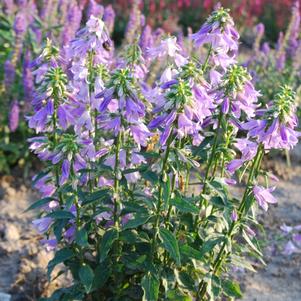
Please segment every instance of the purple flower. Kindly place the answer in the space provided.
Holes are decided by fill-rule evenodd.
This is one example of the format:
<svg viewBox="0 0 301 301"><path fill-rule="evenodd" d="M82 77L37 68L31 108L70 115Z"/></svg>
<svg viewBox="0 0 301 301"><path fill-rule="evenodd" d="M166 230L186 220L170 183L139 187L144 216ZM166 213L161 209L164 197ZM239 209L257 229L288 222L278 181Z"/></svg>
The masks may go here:
<svg viewBox="0 0 301 301"><path fill-rule="evenodd" d="M64 236L64 237L68 243L70 243L74 240L76 232L76 228L75 225L71 224L71 226L65 231Z"/></svg>
<svg viewBox="0 0 301 301"><path fill-rule="evenodd" d="M47 231L50 227L52 223L52 218L48 217L42 217L44 218L37 219L32 222L34 226L37 230L41 234Z"/></svg>
<svg viewBox="0 0 301 301"><path fill-rule="evenodd" d="M67 159L65 159L62 164L62 172L60 178L60 185L62 185L68 180L70 173L70 161Z"/></svg>
<svg viewBox="0 0 301 301"><path fill-rule="evenodd" d="M156 47L150 48L147 51L147 57L151 59L160 58L162 59L166 57L169 57L173 59L177 66L182 66L187 63L187 58L186 58L181 54L182 50L180 46L180 45L177 44L177 40L176 37L168 37L168 38L161 40L160 44Z"/></svg>
<svg viewBox="0 0 301 301"><path fill-rule="evenodd" d="M289 256L295 253L301 252L300 251L291 240L289 241L288 241L284 248L283 253L284 255Z"/></svg>
<svg viewBox="0 0 301 301"><path fill-rule="evenodd" d="M256 31L257 35L262 36L263 36L265 29L265 27L263 23L260 23L256 25Z"/></svg>
<svg viewBox="0 0 301 301"><path fill-rule="evenodd" d="M77 4L73 3L72 2L68 8L68 11L64 27L61 34L61 41L62 45L66 45L74 38L75 34L77 31L79 29L82 17L82 11Z"/></svg>
<svg viewBox="0 0 301 301"><path fill-rule="evenodd" d="M237 52L238 48L238 43L239 35L234 27L234 23L227 10L222 9L224 8L219 7L216 11L214 11L197 33L191 35L192 40L194 41L196 46L199 47L206 43L210 44L214 50L212 54L214 62L217 66L221 66L224 70L231 64L235 63L235 56ZM228 54L232 52L232 55Z"/></svg>
<svg viewBox="0 0 301 301"><path fill-rule="evenodd" d="M19 106L18 101L14 101L12 104L9 115L9 127L11 132L15 132L18 127L19 123L19 116L20 110Z"/></svg>
<svg viewBox="0 0 301 301"><path fill-rule="evenodd" d="M154 41L152 33L152 28L148 25L146 25L143 30L140 39L139 44L144 54L147 55L147 49L149 49L153 47Z"/></svg>
<svg viewBox="0 0 301 301"><path fill-rule="evenodd" d="M234 209L231 214L231 217L232 221L236 222L238 220L238 216L236 210Z"/></svg>
<svg viewBox="0 0 301 301"><path fill-rule="evenodd" d="M260 207L266 211L268 210L268 204L273 204L277 203L277 201L271 193L272 192L273 192L275 188L265 188L261 186L255 185L253 188L253 190L254 196Z"/></svg>
<svg viewBox="0 0 301 301"><path fill-rule="evenodd" d="M25 16L23 12L21 11L16 15L14 25L14 30L17 36L19 36L23 35L27 28L27 21Z"/></svg>
<svg viewBox="0 0 301 301"><path fill-rule="evenodd" d="M33 96L34 85L34 81L32 72L30 66L31 55L29 51L26 51L23 66L23 77L22 75L23 85L24 95L27 103L32 100Z"/></svg>
<svg viewBox="0 0 301 301"><path fill-rule="evenodd" d="M109 33L112 33L114 28L115 18L115 12L112 6L113 5L108 5L107 7L106 5L104 12L103 19L108 29Z"/></svg>
<svg viewBox="0 0 301 301"><path fill-rule="evenodd" d="M58 244L56 238L52 238L54 239L42 239L41 242L44 247L45 245L45 247L48 253L49 252L55 250Z"/></svg>
<svg viewBox="0 0 301 301"><path fill-rule="evenodd" d="M231 161L227 164L226 169L230 174L232 174L238 169L242 166L245 161L241 159L235 159Z"/></svg>
<svg viewBox="0 0 301 301"><path fill-rule="evenodd" d="M142 123L138 123L140 124L131 125L131 132L135 141L138 145L145 146L143 147L147 146L147 141L151 134L147 127Z"/></svg>
<svg viewBox="0 0 301 301"><path fill-rule="evenodd" d="M288 35L287 48L287 53L289 57L293 57L297 54L298 40L300 28L300 7L299 0L295 0L293 5L292 8L292 16L288 29L287 37Z"/></svg>
<svg viewBox="0 0 301 301"><path fill-rule="evenodd" d="M273 149L290 149L294 147L298 142L298 137L301 135L292 128L296 125L296 120L294 116L288 121L287 125L281 124L278 118L274 119L274 121L269 125L267 125L267 121L252 120L246 123L243 127L251 132L249 132L249 136L257 136L259 142L262 142L266 150Z"/></svg>
<svg viewBox="0 0 301 301"><path fill-rule="evenodd" d="M6 90L10 90L9 89L12 85L14 82L16 73L15 72L15 67L11 61L12 60L6 60L4 64L4 74L5 80L4 78L5 86Z"/></svg>
<svg viewBox="0 0 301 301"><path fill-rule="evenodd" d="M277 71L282 71L284 69L286 60L286 55L284 52L282 53L277 57L276 62L276 67Z"/></svg>
<svg viewBox="0 0 301 301"><path fill-rule="evenodd" d="M104 12L104 8L103 6L98 4L95 0L90 0L89 3L87 10L87 17L90 18L92 16L101 18L102 17Z"/></svg>

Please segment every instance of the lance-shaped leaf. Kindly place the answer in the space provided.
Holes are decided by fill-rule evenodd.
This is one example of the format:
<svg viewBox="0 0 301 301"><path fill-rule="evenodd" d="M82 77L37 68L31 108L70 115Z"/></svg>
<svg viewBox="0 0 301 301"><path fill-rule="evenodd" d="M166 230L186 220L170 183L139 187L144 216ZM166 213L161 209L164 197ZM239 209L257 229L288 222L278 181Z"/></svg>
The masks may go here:
<svg viewBox="0 0 301 301"><path fill-rule="evenodd" d="M116 229L112 228L105 233L100 243L99 250L99 262L103 262L106 258L111 248L113 243L118 239L119 235L118 231Z"/></svg>
<svg viewBox="0 0 301 301"><path fill-rule="evenodd" d="M56 252L56 253L53 259L49 261L47 268L48 271L47 272L48 278L50 279L51 274L56 265L57 265L64 262L69 259L75 256L75 255L72 250L68 248L64 248Z"/></svg>
<svg viewBox="0 0 301 301"><path fill-rule="evenodd" d="M158 279L153 276L153 275L149 273L143 277L141 283L142 288L144 292L143 298L142 301L154 301L158 300L159 290L159 283Z"/></svg>
<svg viewBox="0 0 301 301"><path fill-rule="evenodd" d="M191 213L198 214L199 210L192 202L184 198L178 193L176 193L176 197L171 200L171 204L176 207L179 211L186 213Z"/></svg>
<svg viewBox="0 0 301 301"><path fill-rule="evenodd" d="M89 293L91 290L94 278L94 273L92 269L89 265L83 265L79 270L79 276L80 280L83 285L85 289L86 293Z"/></svg>
<svg viewBox="0 0 301 301"><path fill-rule="evenodd" d="M162 228L160 228L159 232L159 236L162 242L163 246L169 253L172 258L176 261L177 265L180 265L181 263L180 253L178 243L173 233L166 229Z"/></svg>

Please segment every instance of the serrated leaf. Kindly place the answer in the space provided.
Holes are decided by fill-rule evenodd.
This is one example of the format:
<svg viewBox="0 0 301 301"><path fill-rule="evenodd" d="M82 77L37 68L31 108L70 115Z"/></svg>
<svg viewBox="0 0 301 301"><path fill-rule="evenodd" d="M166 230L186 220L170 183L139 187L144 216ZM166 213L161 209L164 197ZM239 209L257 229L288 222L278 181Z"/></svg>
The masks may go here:
<svg viewBox="0 0 301 301"><path fill-rule="evenodd" d="M199 251L186 244L187 245L181 245L180 248L180 253L189 258L192 258L198 260L202 260L204 259L203 254Z"/></svg>
<svg viewBox="0 0 301 301"><path fill-rule="evenodd" d="M245 240L248 244L258 255L263 256L263 254L261 252L255 245L252 241L248 234L244 231L242 231L242 235Z"/></svg>
<svg viewBox="0 0 301 301"><path fill-rule="evenodd" d="M186 213L192 213L197 214L199 213L199 209L194 204L190 202L186 199L181 196L181 195L177 193L175 198L171 200L171 204L176 207L179 211Z"/></svg>
<svg viewBox="0 0 301 301"><path fill-rule="evenodd" d="M192 298L188 296L186 296L180 293L179 291L175 290L170 290L167 295L167 300L170 301L192 301Z"/></svg>
<svg viewBox="0 0 301 301"><path fill-rule="evenodd" d="M135 218L130 220L124 225L123 230L125 230L135 228L139 226L144 225L150 218L150 216L139 216L137 215L134 217Z"/></svg>
<svg viewBox="0 0 301 301"><path fill-rule="evenodd" d="M55 254L54 258L53 259L49 261L47 268L48 271L47 272L48 278L50 279L51 274L56 265L60 264L73 257L74 255L73 251L72 250L68 248L63 248L65 249L58 250Z"/></svg>
<svg viewBox="0 0 301 301"><path fill-rule="evenodd" d="M48 214L47 217L50 217L54 219L74 219L75 217L71 212L63 210L56 210L58 211L54 211Z"/></svg>
<svg viewBox="0 0 301 301"><path fill-rule="evenodd" d="M83 206L93 203L97 201L99 202L103 200L104 199L109 197L109 189L101 189L103 190L96 191L88 195L85 195L84 197L84 201L82 203Z"/></svg>
<svg viewBox="0 0 301 301"><path fill-rule="evenodd" d="M94 278L94 273L92 269L89 265L83 265L79 270L79 276L80 280L83 285L85 289L86 293L89 293L92 287L93 282Z"/></svg>
<svg viewBox="0 0 301 301"><path fill-rule="evenodd" d="M230 297L240 298L242 297L242 293L240 289L240 287L238 283L230 280L223 280L222 283L222 287L225 294Z"/></svg>
<svg viewBox="0 0 301 301"><path fill-rule="evenodd" d="M249 270L253 272L257 272L256 271L252 265L246 258L235 255L231 255L231 262L234 266L242 268Z"/></svg>
<svg viewBox="0 0 301 301"><path fill-rule="evenodd" d="M141 176L146 180L152 183L152 184L156 184L158 181L159 180L158 175L154 172L150 170L148 170L144 172L141 172Z"/></svg>
<svg viewBox="0 0 301 301"><path fill-rule="evenodd" d="M224 241L224 237L219 237L221 238L210 239L204 242L200 251L201 255L203 256L207 253L213 250L215 246Z"/></svg>
<svg viewBox="0 0 301 301"><path fill-rule="evenodd" d="M85 247L89 245L88 242L88 236L87 232L85 228L84 228L80 229L80 230L76 232L75 238L75 242L79 245L83 247Z"/></svg>
<svg viewBox="0 0 301 301"><path fill-rule="evenodd" d="M143 277L141 283L142 288L144 292L142 301L154 301L158 300L159 290L159 281L151 274L149 273Z"/></svg>
<svg viewBox="0 0 301 301"><path fill-rule="evenodd" d="M116 229L112 228L105 233L100 243L99 250L99 262L103 262L106 258L110 250L113 243L118 239L119 235L118 231Z"/></svg>
<svg viewBox="0 0 301 301"><path fill-rule="evenodd" d="M44 197L46 198L39 199L39 200L35 202L26 209L25 212L27 212L31 210L35 209L47 204L53 200L55 200L55 198L51 197Z"/></svg>
<svg viewBox="0 0 301 301"><path fill-rule="evenodd" d="M95 270L95 275L93 283L93 288L98 289L102 288L105 284L108 279L109 279L111 272L111 268L107 265L105 263L99 264Z"/></svg>
<svg viewBox="0 0 301 301"><path fill-rule="evenodd" d="M169 230L162 228L160 228L159 232L159 236L163 244L163 246L169 253L172 258L176 261L177 265L180 265L181 263L180 253L178 243L174 235Z"/></svg>

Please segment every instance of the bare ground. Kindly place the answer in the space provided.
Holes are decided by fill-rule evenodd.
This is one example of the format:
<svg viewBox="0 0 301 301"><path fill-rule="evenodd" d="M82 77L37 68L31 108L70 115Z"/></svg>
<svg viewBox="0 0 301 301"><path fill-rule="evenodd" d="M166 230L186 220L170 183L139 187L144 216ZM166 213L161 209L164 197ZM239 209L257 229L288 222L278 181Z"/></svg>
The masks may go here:
<svg viewBox="0 0 301 301"><path fill-rule="evenodd" d="M56 287L49 287L46 280L45 268L52 255L46 252L39 244L39 237L31 226L32 214L23 212L36 197L32 191L20 183L16 183L12 178L6 177L1 179L0 184L0 291L11 294L13 301L18 300L23 301L32 300L38 300L38 296L51 292ZM284 178L278 183L278 187L275 193L278 199L278 205L271 207L267 213L261 217L267 234L268 246L265 251L265 259L267 266L259 266L256 274L242 272L239 276L243 281L242 287L245 293L243 301L301 301L301 254L294 255L287 257L282 254L282 247L275 243L276 238L279 234L279 227L284 223L291 225L301 224L301 166L286 169L285 164L279 162L271 167Z"/></svg>

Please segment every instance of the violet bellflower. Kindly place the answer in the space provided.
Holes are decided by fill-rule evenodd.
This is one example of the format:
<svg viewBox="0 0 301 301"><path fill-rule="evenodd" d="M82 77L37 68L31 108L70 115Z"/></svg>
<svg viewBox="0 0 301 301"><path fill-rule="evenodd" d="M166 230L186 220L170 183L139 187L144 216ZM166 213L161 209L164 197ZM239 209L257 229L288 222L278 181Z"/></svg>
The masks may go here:
<svg viewBox="0 0 301 301"><path fill-rule="evenodd" d="M300 133L296 132L295 129L298 123L296 114L295 95L290 86L283 86L275 97L271 106L265 110L262 119L250 120L243 125L243 128L248 131L248 135L251 137L256 137L258 142L262 143L267 150L274 149L291 149L297 144Z"/></svg>
<svg viewBox="0 0 301 301"><path fill-rule="evenodd" d="M243 111L248 118L254 117L256 109L258 106L258 97L260 94L255 88L251 81L251 77L245 68L241 66L235 65L231 65L227 70L224 76L223 76L221 85L224 91L223 94L222 99L223 112L226 113L229 109L233 115L238 119L241 115Z"/></svg>
<svg viewBox="0 0 301 301"><path fill-rule="evenodd" d="M170 59L179 67L187 63L189 61L181 54L182 50L180 46L177 42L177 38L176 37L168 36L167 38L163 38L158 46L156 46L149 48L148 49L146 54L149 59L154 59L158 58L162 60L163 59Z"/></svg>
<svg viewBox="0 0 301 301"><path fill-rule="evenodd" d="M96 96L102 100L98 109L99 112L103 115L101 119L101 127L107 130L113 131L115 135L122 130L128 130L130 131L135 142L140 146L146 146L147 139L152 135L143 122L143 119L145 115L145 106L135 91L131 87L136 84L131 71L127 68L125 69L118 69L113 73L111 81L107 85L106 89ZM126 129L125 125L121 123L121 118L127 122Z"/></svg>
<svg viewBox="0 0 301 301"><path fill-rule="evenodd" d="M114 28L115 18L116 15L114 10L112 6L113 5L107 5L104 10L103 21L104 21L109 32L109 33L113 33Z"/></svg>
<svg viewBox="0 0 301 301"><path fill-rule="evenodd" d="M238 49L238 43L239 35L236 29L235 29L233 20L229 14L228 10L220 7L213 12L202 26L199 31L191 35L191 37L195 43L196 47L200 47L204 44L210 44L212 52L212 59L215 65L220 67L225 70L229 65L235 63L235 57L237 53Z"/></svg>
<svg viewBox="0 0 301 301"><path fill-rule="evenodd" d="M19 124L19 120L20 108L18 102L19 101L13 101L9 114L9 128L11 132L15 132L17 129Z"/></svg>
<svg viewBox="0 0 301 301"><path fill-rule="evenodd" d="M229 162L227 166L227 171L231 174L232 174L244 164L244 162L249 161L253 159L257 153L258 145L256 142L251 141L246 138L241 138L236 140L236 144L235 142L234 145L241 153L241 158L239 159L235 159Z"/></svg>
<svg viewBox="0 0 301 301"><path fill-rule="evenodd" d="M190 136L192 137L194 145L199 145L203 139L201 135L202 124L206 117L211 116L213 108L215 108L213 98L208 95L207 91L209 85L198 72L197 67L194 63L190 62L180 68L178 75L161 86L163 94L163 98L160 94L156 102L154 112L157 116L148 124L151 129L162 129L160 137L160 142L163 147L166 143L168 138L172 132L176 133L178 138Z"/></svg>
<svg viewBox="0 0 301 301"><path fill-rule="evenodd" d="M255 185L253 188L253 190L254 196L260 207L265 211L269 210L268 209L268 204L273 204L277 203L277 201L273 195L270 193L273 192L275 188L265 188L261 186Z"/></svg>

